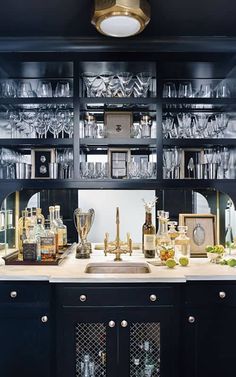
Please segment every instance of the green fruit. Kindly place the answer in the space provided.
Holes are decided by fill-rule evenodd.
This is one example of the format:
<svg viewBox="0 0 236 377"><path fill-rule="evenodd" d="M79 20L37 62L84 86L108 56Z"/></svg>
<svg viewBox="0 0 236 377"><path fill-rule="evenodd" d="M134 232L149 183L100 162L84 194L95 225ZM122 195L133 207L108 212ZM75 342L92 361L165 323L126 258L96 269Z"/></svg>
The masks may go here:
<svg viewBox="0 0 236 377"><path fill-rule="evenodd" d="M184 266L188 266L189 262L189 259L186 257L180 257L179 259L179 263L180 265L186 267Z"/></svg>
<svg viewBox="0 0 236 377"><path fill-rule="evenodd" d="M236 266L236 259L230 259L231 260L228 260L227 264L229 265L227 266L234 267Z"/></svg>
<svg viewBox="0 0 236 377"><path fill-rule="evenodd" d="M225 260L223 260L219 263L222 265L228 265L228 261L224 259Z"/></svg>
<svg viewBox="0 0 236 377"><path fill-rule="evenodd" d="M171 258L169 258L166 262L166 266L169 268L174 268L177 264L175 260Z"/></svg>

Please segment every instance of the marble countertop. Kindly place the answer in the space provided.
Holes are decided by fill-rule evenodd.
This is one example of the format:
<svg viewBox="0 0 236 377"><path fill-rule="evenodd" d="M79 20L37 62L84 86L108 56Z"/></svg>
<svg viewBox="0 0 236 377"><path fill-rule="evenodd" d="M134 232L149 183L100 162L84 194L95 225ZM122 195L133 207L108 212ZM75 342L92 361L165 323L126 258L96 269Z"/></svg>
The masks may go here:
<svg viewBox="0 0 236 377"><path fill-rule="evenodd" d="M208 259L190 259L190 263L188 267L177 266L173 269L170 269L165 266L157 266L149 265L150 269L150 273L144 274L133 273L117 274L91 274L85 273L85 269L88 263L97 262L101 262L108 263L113 261L114 257L113 255L104 256L103 251L99 250L93 251L90 259L75 259L75 250L73 250L69 256L58 266L10 266L0 265L0 280L20 280L43 281L49 281L53 283L67 282L90 283L149 283L147 282L183 283L187 281L214 280L227 280L232 281L236 280L236 268L209 263ZM133 256L122 255L123 262L146 262L141 251L134 251Z"/></svg>

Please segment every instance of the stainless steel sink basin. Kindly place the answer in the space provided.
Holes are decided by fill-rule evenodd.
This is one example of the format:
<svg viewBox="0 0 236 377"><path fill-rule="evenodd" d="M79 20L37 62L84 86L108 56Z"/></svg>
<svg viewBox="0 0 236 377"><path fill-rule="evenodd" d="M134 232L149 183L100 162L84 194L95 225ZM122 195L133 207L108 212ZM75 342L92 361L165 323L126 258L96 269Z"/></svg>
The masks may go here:
<svg viewBox="0 0 236 377"><path fill-rule="evenodd" d="M96 274L140 274L150 273L150 269L147 263L129 262L107 262L102 263L90 263L86 266L85 273Z"/></svg>

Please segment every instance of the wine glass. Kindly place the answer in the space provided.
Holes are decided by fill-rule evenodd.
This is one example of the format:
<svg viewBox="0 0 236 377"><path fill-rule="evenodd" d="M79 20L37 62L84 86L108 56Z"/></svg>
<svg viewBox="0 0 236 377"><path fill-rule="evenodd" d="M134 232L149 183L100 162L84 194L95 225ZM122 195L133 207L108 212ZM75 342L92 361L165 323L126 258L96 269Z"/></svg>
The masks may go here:
<svg viewBox="0 0 236 377"><path fill-rule="evenodd" d="M149 88L150 88L151 81L152 79L152 75L148 72L141 72L136 75L138 81L141 85L142 89L142 97L147 97Z"/></svg>
<svg viewBox="0 0 236 377"><path fill-rule="evenodd" d="M92 96L91 91L91 90L93 83L94 79L95 81L96 75L94 73L90 72L85 72L82 74L82 78L86 89L86 95L87 97L91 97Z"/></svg>
<svg viewBox="0 0 236 377"><path fill-rule="evenodd" d="M130 90L128 89L128 85L129 85L131 81L133 76L132 73L128 72L121 72L117 74L118 79L119 77L121 87L124 95L122 96L126 97L130 96Z"/></svg>

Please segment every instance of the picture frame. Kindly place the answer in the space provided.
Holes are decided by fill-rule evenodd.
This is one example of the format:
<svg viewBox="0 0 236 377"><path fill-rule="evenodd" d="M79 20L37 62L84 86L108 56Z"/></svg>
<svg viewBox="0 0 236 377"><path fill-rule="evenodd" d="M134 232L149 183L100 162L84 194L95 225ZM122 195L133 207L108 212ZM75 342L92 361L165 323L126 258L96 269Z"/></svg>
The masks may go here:
<svg viewBox="0 0 236 377"><path fill-rule="evenodd" d="M131 127L133 123L133 113L131 112L118 111L114 112L105 112L104 117L104 124L106 131L107 138L130 138L131 134Z"/></svg>
<svg viewBox="0 0 236 377"><path fill-rule="evenodd" d="M50 179L49 167L49 163L51 163L55 162L56 156L56 152L54 148L47 149L43 148L39 149L32 149L31 151L32 171L32 178L41 179Z"/></svg>
<svg viewBox="0 0 236 377"><path fill-rule="evenodd" d="M108 151L108 155L109 173L109 177L115 179L123 179L128 178L128 163L130 162L131 154L130 149L122 148L109 148Z"/></svg>
<svg viewBox="0 0 236 377"><path fill-rule="evenodd" d="M196 154L199 153L201 154L201 158L203 161L204 153L204 152L202 148L184 148L182 152L182 155L180 169L180 178L183 179L190 179L197 178L195 169L191 170L188 167L190 159L192 158L194 162L194 166L196 161Z"/></svg>
<svg viewBox="0 0 236 377"><path fill-rule="evenodd" d="M190 239L190 256L198 258L202 257L206 257L206 253L205 248L208 245L216 245L216 216L212 214L184 214L180 213L179 216L179 226L188 226L187 235Z"/></svg>

